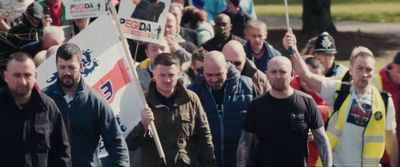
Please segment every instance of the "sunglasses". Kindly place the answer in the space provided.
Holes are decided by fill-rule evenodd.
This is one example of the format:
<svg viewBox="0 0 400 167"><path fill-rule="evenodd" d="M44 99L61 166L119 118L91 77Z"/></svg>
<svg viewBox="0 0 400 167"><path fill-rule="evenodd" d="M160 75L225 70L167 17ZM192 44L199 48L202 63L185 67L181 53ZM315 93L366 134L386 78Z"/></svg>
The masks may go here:
<svg viewBox="0 0 400 167"><path fill-rule="evenodd" d="M236 66L240 66L242 63L243 62L237 61L227 61L235 65Z"/></svg>

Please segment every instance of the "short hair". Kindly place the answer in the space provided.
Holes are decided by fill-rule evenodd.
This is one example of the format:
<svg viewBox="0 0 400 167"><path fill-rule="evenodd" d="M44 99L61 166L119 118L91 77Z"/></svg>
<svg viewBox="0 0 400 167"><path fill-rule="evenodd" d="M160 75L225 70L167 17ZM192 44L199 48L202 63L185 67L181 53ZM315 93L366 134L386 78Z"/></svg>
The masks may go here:
<svg viewBox="0 0 400 167"><path fill-rule="evenodd" d="M82 52L81 50L76 44L72 43L66 43L62 45L58 48L56 55L56 63L58 63L58 58L64 59L65 60L69 60L75 57L75 55L78 60L80 64L81 63L82 57Z"/></svg>
<svg viewBox="0 0 400 167"><path fill-rule="evenodd" d="M27 60L32 60L33 63L33 60L31 56L31 55L28 54L28 53L20 51L12 53L11 53L9 57L11 58L8 61L7 65L13 60L17 61L18 62L25 62Z"/></svg>
<svg viewBox="0 0 400 167"><path fill-rule="evenodd" d="M11 61L16 60L14 61L20 62L24 62L30 60L34 65L34 62L32 58L28 53L20 51L12 53L11 53L8 60L6 66L6 70Z"/></svg>
<svg viewBox="0 0 400 167"><path fill-rule="evenodd" d="M162 53L158 55L155 59L153 63L154 66L159 65L170 66L175 65L180 69L181 67L179 58L175 55L171 53Z"/></svg>
<svg viewBox="0 0 400 167"><path fill-rule="evenodd" d="M316 69L321 67L321 63L316 57L312 56L310 56L311 57L307 57L305 60L305 63L310 66L314 69Z"/></svg>
<svg viewBox="0 0 400 167"><path fill-rule="evenodd" d="M267 25L263 22L258 20L253 19L249 20L246 24L246 29L253 28L257 29L261 29L265 31L266 33L267 31Z"/></svg>
<svg viewBox="0 0 400 167"><path fill-rule="evenodd" d="M204 57L205 57L208 51L201 47L192 54L192 62L196 61L200 61L202 62L204 61Z"/></svg>
<svg viewBox="0 0 400 167"><path fill-rule="evenodd" d="M374 56L371 50L366 47L362 46L356 46L352 51L350 58L350 66L352 66L357 57L370 57L374 58Z"/></svg>

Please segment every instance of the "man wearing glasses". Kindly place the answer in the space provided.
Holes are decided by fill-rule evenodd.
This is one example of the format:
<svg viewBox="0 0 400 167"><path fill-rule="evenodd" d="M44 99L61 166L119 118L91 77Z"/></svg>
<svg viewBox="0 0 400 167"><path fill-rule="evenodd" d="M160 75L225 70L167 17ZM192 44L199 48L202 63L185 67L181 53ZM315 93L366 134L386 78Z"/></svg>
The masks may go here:
<svg viewBox="0 0 400 167"><path fill-rule="evenodd" d="M262 71L258 70L254 63L246 58L246 54L241 44L242 43L232 40L225 44L225 45L222 51L227 61L232 63L241 73L241 75L250 77L255 85L258 89L260 93L262 93L270 89L270 85L268 80L266 76Z"/></svg>

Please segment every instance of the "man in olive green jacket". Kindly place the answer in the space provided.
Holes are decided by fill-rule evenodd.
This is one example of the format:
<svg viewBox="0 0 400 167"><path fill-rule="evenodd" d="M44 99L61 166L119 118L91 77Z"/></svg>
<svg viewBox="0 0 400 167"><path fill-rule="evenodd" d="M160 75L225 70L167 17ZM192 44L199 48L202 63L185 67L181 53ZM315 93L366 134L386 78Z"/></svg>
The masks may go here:
<svg viewBox="0 0 400 167"><path fill-rule="evenodd" d="M145 96L149 107L145 107L141 113L141 120L138 124L128 136L126 140L128 145L129 150L133 150L137 152L131 159L139 160L133 164L142 167L151 167L162 166L163 162L159 157L152 135L148 131L150 122L154 121L162 146L166 156L167 166L181 167L194 166L215 167L216 164L210 129L205 112L197 95L186 89L178 79L181 73L179 60L175 55L168 53L162 53L156 57L153 63L154 67L153 72L153 79Z"/></svg>

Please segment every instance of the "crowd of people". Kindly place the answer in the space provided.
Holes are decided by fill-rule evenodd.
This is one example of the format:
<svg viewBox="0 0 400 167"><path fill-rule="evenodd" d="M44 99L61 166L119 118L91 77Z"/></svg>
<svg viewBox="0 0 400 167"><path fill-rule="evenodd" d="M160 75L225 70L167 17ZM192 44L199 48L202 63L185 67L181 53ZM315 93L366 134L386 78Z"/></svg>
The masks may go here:
<svg viewBox="0 0 400 167"><path fill-rule="evenodd" d="M309 40L304 49L299 50L296 37L290 29L282 38L282 45L291 52L275 49L267 40L267 25L256 18L252 0L172 0L166 19L164 38L156 43L141 42L129 39L130 50L136 59L135 70L147 104L140 112L140 120L125 139L116 116L107 101L86 83L81 73L82 65L82 47L66 41L65 27L72 27L73 34L78 34L96 18L65 20L65 7L62 0L18 0L16 10L7 16L0 13L0 68L1 72L0 89L0 124L2 129L1 138L0 165L9 166L127 166L150 167L166 166L171 167L205 166L210 167L317 166L378 166L395 167L399 165L399 124L400 52L382 69L376 69L376 57L369 48L355 44L347 67L335 61L335 55L341 51L336 48L334 37L327 32L322 32ZM55 56L57 80L49 86L40 90L36 86L37 68L48 56ZM154 121L166 161L160 159L150 126ZM109 156L101 157L97 149L101 139ZM118 7L119 0L109 0L112 4ZM135 18L149 17L134 12ZM153 3L161 0L148 0Z"/></svg>

